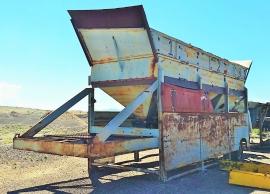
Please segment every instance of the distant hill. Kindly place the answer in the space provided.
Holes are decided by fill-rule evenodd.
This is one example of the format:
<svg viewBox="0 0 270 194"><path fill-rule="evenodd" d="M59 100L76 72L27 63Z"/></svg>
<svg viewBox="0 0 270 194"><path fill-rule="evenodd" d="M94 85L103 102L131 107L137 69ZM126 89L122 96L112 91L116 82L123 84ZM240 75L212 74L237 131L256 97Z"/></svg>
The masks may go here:
<svg viewBox="0 0 270 194"><path fill-rule="evenodd" d="M28 108L16 107L0 106L0 144L7 144L12 142L12 139L17 132L21 134L30 128L44 117L52 111L46 110L34 109ZM66 112L40 132L42 134L68 134L86 132L87 130L87 113L82 111L69 111L71 112Z"/></svg>
<svg viewBox="0 0 270 194"><path fill-rule="evenodd" d="M45 110L28 108L18 107L0 106L0 144L10 144L15 134L22 134L25 132L47 115L52 111L50 110ZM76 111L72 110L65 113L58 118L50 124L38 134L46 135L51 134L61 135L82 133L87 132L88 121L88 117L87 112L81 111ZM105 126L118 112L101 112L95 112L95 126ZM130 126L134 119L134 115L131 115L124 123L125 126Z"/></svg>

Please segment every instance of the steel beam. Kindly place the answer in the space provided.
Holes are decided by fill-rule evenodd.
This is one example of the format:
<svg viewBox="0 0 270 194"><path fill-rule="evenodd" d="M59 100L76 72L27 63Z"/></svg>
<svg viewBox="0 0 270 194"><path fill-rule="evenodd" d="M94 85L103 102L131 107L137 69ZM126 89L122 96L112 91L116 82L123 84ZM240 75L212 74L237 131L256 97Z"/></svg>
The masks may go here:
<svg viewBox="0 0 270 194"><path fill-rule="evenodd" d="M142 138L130 139L126 140L122 138L122 139L111 141L101 142L81 143L83 140L74 141L66 138L62 139L50 137L50 138L46 137L42 138L37 137L27 138L15 137L13 140L13 148L18 149L38 152L58 155L62 155L80 157L89 158L91 157L96 158L100 158L109 157L122 154L129 153L136 151L141 151L145 150L158 148L158 138L148 138L150 137Z"/></svg>
<svg viewBox="0 0 270 194"><path fill-rule="evenodd" d="M158 171L156 170L151 170L142 168L138 168L134 167L121 165L113 164L104 164L96 163L92 163L92 165L97 166L112 168L125 170L134 171L142 172L151 174L155 174L158 175Z"/></svg>
<svg viewBox="0 0 270 194"><path fill-rule="evenodd" d="M22 135L20 136L23 137L32 137L35 135L52 122L60 116L74 105L77 103L89 94L91 90L94 90L91 88L86 88L83 90L68 101L58 108L52 112L40 121L30 129Z"/></svg>
<svg viewBox="0 0 270 194"><path fill-rule="evenodd" d="M128 127L118 127L112 134L112 135L116 135L133 136L150 137L158 137L159 135L159 130L157 129L142 128ZM104 127L96 126L92 126L91 133L97 133L97 134L101 133Z"/></svg>
<svg viewBox="0 0 270 194"><path fill-rule="evenodd" d="M94 88L91 88L93 89L89 92L88 99L88 131L89 135L91 133L91 129L94 124L95 117L94 106L95 101L94 94ZM89 76L88 79L88 84L90 87L91 83L91 76Z"/></svg>
<svg viewBox="0 0 270 194"><path fill-rule="evenodd" d="M107 140L117 129L138 107L151 95L153 94L153 93L157 88L158 83L156 80L152 85L140 94L133 102L128 105L117 115L105 126L101 133L100 133L96 136L95 141L99 141L103 142Z"/></svg>
<svg viewBox="0 0 270 194"><path fill-rule="evenodd" d="M164 147L163 127L163 119L162 100L162 85L164 82L164 72L162 69L160 64L159 63L158 74L158 87L157 96L158 118L158 127L160 132L159 145L159 177L163 182L167 181L167 172L165 168Z"/></svg>

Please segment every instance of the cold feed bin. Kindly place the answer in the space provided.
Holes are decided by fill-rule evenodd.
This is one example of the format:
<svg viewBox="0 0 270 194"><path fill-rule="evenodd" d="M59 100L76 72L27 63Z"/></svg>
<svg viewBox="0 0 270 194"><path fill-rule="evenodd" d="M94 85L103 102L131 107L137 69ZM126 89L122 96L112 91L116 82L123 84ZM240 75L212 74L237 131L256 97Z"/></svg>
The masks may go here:
<svg viewBox="0 0 270 194"><path fill-rule="evenodd" d="M160 175L161 180L168 180L168 172L180 167L213 158L239 150L243 144L248 143L250 125L247 108L247 91L245 84L251 65L251 61L240 61L234 62L222 58L162 33L149 27L142 5L123 8L99 10L69 10L72 24L91 68L90 87L85 89L24 134L14 138L14 144L15 148L55 154L76 156L89 158L89 169L96 158L107 157L150 149L159 148L159 170L155 173ZM37 138L34 135L85 96L89 96L89 133L85 137L73 136L72 140L66 136L55 138L51 137ZM120 113L104 126L95 126L94 117L94 88L101 89L125 107ZM132 114L135 116L131 126L126 126L122 123ZM178 25L177 30L181 30Z"/></svg>

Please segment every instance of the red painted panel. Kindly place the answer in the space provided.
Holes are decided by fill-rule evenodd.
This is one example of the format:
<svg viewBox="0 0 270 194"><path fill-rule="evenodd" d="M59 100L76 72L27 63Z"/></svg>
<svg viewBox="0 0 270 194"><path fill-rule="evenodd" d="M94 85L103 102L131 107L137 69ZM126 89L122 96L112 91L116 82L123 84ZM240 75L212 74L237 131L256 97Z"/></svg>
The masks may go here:
<svg viewBox="0 0 270 194"><path fill-rule="evenodd" d="M162 99L163 111L166 112L191 112L189 113L196 112L214 112L213 107L211 101L208 97L203 90L196 90L188 89L168 84L164 83L163 85L162 83Z"/></svg>

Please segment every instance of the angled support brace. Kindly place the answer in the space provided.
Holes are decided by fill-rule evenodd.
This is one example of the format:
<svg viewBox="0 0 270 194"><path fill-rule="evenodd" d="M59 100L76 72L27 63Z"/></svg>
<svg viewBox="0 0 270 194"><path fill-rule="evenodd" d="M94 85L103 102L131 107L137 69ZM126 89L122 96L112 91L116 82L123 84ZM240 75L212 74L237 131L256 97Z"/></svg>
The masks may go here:
<svg viewBox="0 0 270 194"><path fill-rule="evenodd" d="M75 96L58 108L52 112L43 119L40 121L26 132L25 133L20 136L22 137L32 137L35 135L52 122L57 118L60 116L70 108L81 100L89 94L93 88L86 88L83 90Z"/></svg>
<svg viewBox="0 0 270 194"><path fill-rule="evenodd" d="M158 85L158 81L155 81L153 84L139 95L136 98L133 102L128 105L119 113L111 120L95 138L95 141L99 141L103 142L107 140L117 129L138 107L147 99L147 97L151 96L155 90L157 90Z"/></svg>

